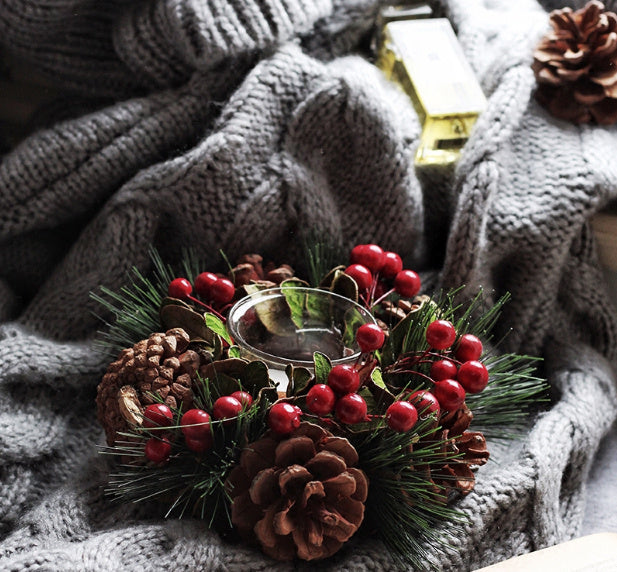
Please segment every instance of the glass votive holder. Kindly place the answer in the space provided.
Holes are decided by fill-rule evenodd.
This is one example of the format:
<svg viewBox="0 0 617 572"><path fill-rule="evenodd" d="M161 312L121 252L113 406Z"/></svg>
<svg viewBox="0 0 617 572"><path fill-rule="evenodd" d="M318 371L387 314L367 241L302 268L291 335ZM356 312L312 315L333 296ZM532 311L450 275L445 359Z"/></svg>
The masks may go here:
<svg viewBox="0 0 617 572"><path fill-rule="evenodd" d="M317 351L326 355L333 365L355 361L361 352L355 340L356 330L364 323L376 323L374 318L368 310L350 299L332 292L315 288L290 286L262 290L249 295L238 301L230 310L227 320L229 331L243 358L263 361L268 366L271 379L278 384L277 389L285 392L289 381L284 369L290 364L295 367L304 367L314 372L313 353Z"/></svg>

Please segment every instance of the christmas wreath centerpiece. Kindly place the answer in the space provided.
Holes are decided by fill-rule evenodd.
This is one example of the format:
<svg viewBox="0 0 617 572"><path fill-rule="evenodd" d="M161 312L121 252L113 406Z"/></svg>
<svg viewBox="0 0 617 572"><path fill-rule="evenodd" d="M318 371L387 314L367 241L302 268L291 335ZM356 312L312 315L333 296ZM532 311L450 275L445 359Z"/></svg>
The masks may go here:
<svg viewBox="0 0 617 572"><path fill-rule="evenodd" d="M264 265L260 255L246 255L225 275L205 271L192 255L185 255L178 273L153 253L155 272L147 277L134 270L130 285L117 292L104 289L94 297L115 316L103 333L103 346L115 355L97 390L97 413L108 440L104 451L118 460L107 490L118 501L158 500L166 516L201 518L223 535L235 534L277 560L329 558L364 530L378 534L397 559L421 565L425 543L443 542L443 521L455 528L464 516L456 509L456 499L474 490L476 470L489 460L486 437L506 438L526 423L528 409L541 398L546 384L534 375L536 359L497 352L491 342L491 331L507 296L487 308L481 291L460 305L462 289L430 296L422 294L419 274L404 268L400 257L373 244L356 245L346 266L325 264L321 245L308 252L309 281L300 280L289 266Z"/></svg>

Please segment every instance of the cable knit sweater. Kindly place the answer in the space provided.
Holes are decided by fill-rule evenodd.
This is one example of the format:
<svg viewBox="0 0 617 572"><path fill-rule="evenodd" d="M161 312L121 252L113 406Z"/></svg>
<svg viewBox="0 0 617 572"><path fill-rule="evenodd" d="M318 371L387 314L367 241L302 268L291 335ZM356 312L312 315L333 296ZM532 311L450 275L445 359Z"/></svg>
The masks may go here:
<svg viewBox="0 0 617 572"><path fill-rule="evenodd" d="M148 248L154 244L169 261L188 245L213 266L220 248L230 257L253 250L282 261L300 262L302 239L316 234L343 248L371 240L402 255L408 266L434 273L439 286L465 285L512 297L497 326L500 334L510 331L503 349L542 356L555 399L516 444L492 449L496 461L479 470L476 489L457 505L468 517L462 536L450 537L441 551L429 546L428 568L465 571L580 535L585 503L585 482L597 448L617 415L615 377L617 318L604 287L588 219L617 195L616 129L570 125L552 118L532 99L535 82L530 66L533 47L548 27L548 12L557 2L529 0L444 0L442 4L489 101L454 172L439 174L416 171L412 162L421 127L409 100L372 65L366 48L379 6L371 0L112 0L0 0L0 48L32 65L52 85L69 94L60 119L34 131L0 162L0 570L287 570L293 565L275 563L249 547L227 545L199 520L159 520L149 505L113 505L102 493L110 466L96 451L103 437L94 415L94 391L107 363L92 347L99 309L89 295L101 285L119 289L132 266L148 270ZM395 563L378 541L352 542L321 568L337 570L391 570Z"/></svg>

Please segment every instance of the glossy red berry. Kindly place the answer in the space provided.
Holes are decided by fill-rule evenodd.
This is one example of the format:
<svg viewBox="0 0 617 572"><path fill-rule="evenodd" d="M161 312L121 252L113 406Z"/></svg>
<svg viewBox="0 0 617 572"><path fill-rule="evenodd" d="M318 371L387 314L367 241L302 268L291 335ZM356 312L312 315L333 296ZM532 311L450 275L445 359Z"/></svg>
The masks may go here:
<svg viewBox="0 0 617 572"><path fill-rule="evenodd" d="M215 401L213 407L213 417L218 420L233 418L240 414L242 410L242 403L234 397L230 396L222 396Z"/></svg>
<svg viewBox="0 0 617 572"><path fill-rule="evenodd" d="M210 298L216 305L223 305L231 302L235 294L235 287L233 283L226 278L219 278L210 286Z"/></svg>
<svg viewBox="0 0 617 572"><path fill-rule="evenodd" d="M486 367L482 362L475 360L470 360L462 364L459 369L457 379L466 391L470 393L478 393L484 390L488 383L489 377L489 373Z"/></svg>
<svg viewBox="0 0 617 572"><path fill-rule="evenodd" d="M332 412L336 401L336 397L332 388L324 384L315 384L308 392L306 398L307 407L310 412L316 415L327 415Z"/></svg>
<svg viewBox="0 0 617 572"><path fill-rule="evenodd" d="M455 363L446 359L433 362L430 371L430 377L435 381L439 381L445 379L456 379L458 369Z"/></svg>
<svg viewBox="0 0 617 572"><path fill-rule="evenodd" d="M456 346L455 353L455 357L462 362L474 360L478 360L482 354L483 348L482 341L476 336L472 334L463 334L460 338Z"/></svg>
<svg viewBox="0 0 617 572"><path fill-rule="evenodd" d="M454 343L456 336L456 330L452 323L446 320L435 320L429 324L426 330L426 340L431 347L438 350L442 350L448 348Z"/></svg>
<svg viewBox="0 0 617 572"><path fill-rule="evenodd" d="M388 251L384 253L384 263L380 271L382 275L386 278L394 278L398 273L402 271L403 267L403 263L401 257L397 253Z"/></svg>
<svg viewBox="0 0 617 572"><path fill-rule="evenodd" d="M171 410L167 405L160 403L155 403L147 406L143 414L143 425L145 428L166 427L171 425L173 420L173 414Z"/></svg>
<svg viewBox="0 0 617 572"><path fill-rule="evenodd" d="M364 399L358 393L350 393L337 400L335 407L336 416L342 423L349 424L359 423L365 419L367 414L367 405Z"/></svg>
<svg viewBox="0 0 617 572"><path fill-rule="evenodd" d="M251 394L245 391L239 391L233 392L230 396L237 399L242 405L245 410L250 408L253 402L253 398L252 398Z"/></svg>
<svg viewBox="0 0 617 572"><path fill-rule="evenodd" d="M384 252L382 248L375 244L363 244L361 245L357 245L352 249L350 258L352 263L359 264L364 266L374 273L380 271L384 263Z"/></svg>
<svg viewBox="0 0 617 572"><path fill-rule="evenodd" d="M371 286L373 278L371 271L366 267L362 265L358 264L352 264L345 269L345 273L349 276L354 279L357 284L360 291L365 291Z"/></svg>
<svg viewBox="0 0 617 572"><path fill-rule="evenodd" d="M418 390L410 395L407 399L414 405L421 418L424 418L433 414L439 417L440 413L440 405L434 394L426 390Z"/></svg>
<svg viewBox="0 0 617 572"><path fill-rule="evenodd" d="M203 453L211 449L213 444L213 439L211 433L207 436L200 439L192 439L188 437L185 437L185 443L188 448L192 451L198 453Z"/></svg>
<svg viewBox="0 0 617 572"><path fill-rule="evenodd" d="M385 339L385 335L382 329L377 324L371 323L360 325L356 333L356 340L362 352L370 352L379 349L383 346Z"/></svg>
<svg viewBox="0 0 617 572"><path fill-rule="evenodd" d="M397 273L394 279L394 287L396 292L403 297L412 298L418 294L421 288L421 280L418 274L411 270L402 270Z"/></svg>
<svg viewBox="0 0 617 572"><path fill-rule="evenodd" d="M210 416L206 411L195 408L194 409L190 409L183 414L180 421L182 434L188 439L201 440L211 436L210 421Z"/></svg>
<svg viewBox="0 0 617 572"><path fill-rule="evenodd" d="M437 399L442 410L455 411L461 407L465 400L465 390L458 381L448 379L435 382L433 387L432 392Z"/></svg>
<svg viewBox="0 0 617 572"><path fill-rule="evenodd" d="M159 463L166 462L169 458L172 449L171 444L168 439L163 438L151 437L146 443L144 451L146 457L150 462Z"/></svg>
<svg viewBox="0 0 617 572"><path fill-rule="evenodd" d="M340 364L334 366L330 371L328 375L327 383L330 388L339 395L343 395L349 393L355 393L358 389L360 385L360 377L358 372L352 364Z"/></svg>
<svg viewBox="0 0 617 572"><path fill-rule="evenodd" d="M295 406L285 402L278 402L271 407L268 416L268 424L274 433L283 434L291 433L295 429L299 427L301 422L298 412Z"/></svg>
<svg viewBox="0 0 617 572"><path fill-rule="evenodd" d="M205 299L210 299L211 289L212 284L218 280L218 277L214 273L210 272L201 272L196 278L194 282L194 287L197 294L201 297Z"/></svg>
<svg viewBox="0 0 617 572"><path fill-rule="evenodd" d="M415 425L418 419L418 414L415 407L407 401L396 401L388 407L386 414L386 422L391 429L398 432L407 432Z"/></svg>
<svg viewBox="0 0 617 572"><path fill-rule="evenodd" d="M192 291L192 287L190 282L185 278L180 277L172 280L168 287L168 296L180 299L184 299L191 295Z"/></svg>

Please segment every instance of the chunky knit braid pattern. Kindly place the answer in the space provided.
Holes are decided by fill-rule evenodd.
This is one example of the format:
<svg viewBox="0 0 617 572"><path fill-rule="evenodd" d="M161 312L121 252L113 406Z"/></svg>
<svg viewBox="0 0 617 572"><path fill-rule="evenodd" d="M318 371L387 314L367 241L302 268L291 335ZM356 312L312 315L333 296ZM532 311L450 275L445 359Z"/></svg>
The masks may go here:
<svg viewBox="0 0 617 572"><path fill-rule="evenodd" d="M476 489L457 505L469 516L463 534L451 539L441 552L430 546L427 566L442 570L469 570L562 541L584 532L586 481L599 446L617 415L617 316L604 286L589 219L617 195L617 166L607 150L617 148L616 128L575 127L552 118L533 101L532 48L547 28L552 1L446 0L441 2L489 100L454 172L416 171L412 163L421 128L409 100L374 67L364 50L379 5L372 0L165 0L94 2L87 0L0 0L0 48L32 65L48 83L90 102L88 114L60 113L65 118L33 133L0 159L0 570L292 570L292 565L275 563L249 547L226 544L199 521L162 519L157 505L112 505L102 494L110 466L96 451L104 436L94 417L94 393L107 361L92 348L99 309L89 295L100 287L121 288L131 266L147 272L152 244L170 261L188 244L213 267L222 248L231 259L247 250L299 264L303 238L325 237L342 249L370 240L401 253L408 266L426 270L435 286L467 285L467 294L481 287L492 296L513 295L498 325L498 334L509 332L503 349L542 356L555 400L515 445L490 444L495 460L478 471ZM322 567L327 570L392 570L396 566L380 542L357 538Z"/></svg>

